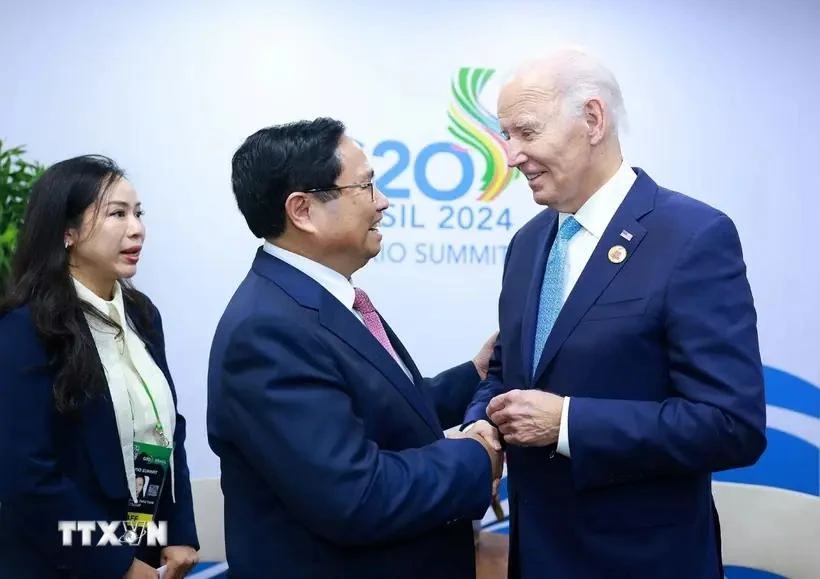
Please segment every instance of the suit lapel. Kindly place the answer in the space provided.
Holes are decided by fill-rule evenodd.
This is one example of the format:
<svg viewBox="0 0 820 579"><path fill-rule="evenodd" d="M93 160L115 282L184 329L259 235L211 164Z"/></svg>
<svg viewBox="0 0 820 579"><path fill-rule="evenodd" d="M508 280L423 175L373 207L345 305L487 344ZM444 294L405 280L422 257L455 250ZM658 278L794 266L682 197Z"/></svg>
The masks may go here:
<svg viewBox="0 0 820 579"><path fill-rule="evenodd" d="M394 386L424 421L438 436L441 431L435 418L431 415L423 394L370 332L351 312L317 282L296 268L265 252L260 247L252 268L281 287L304 307L310 308L318 311L320 324L354 349L363 357ZM385 326L394 347L399 344L393 333ZM400 353L405 361L410 359L402 346Z"/></svg>
<svg viewBox="0 0 820 579"><path fill-rule="evenodd" d="M526 370L525 383L529 386L532 382L533 371L534 339L537 322L539 301L545 268L549 252L557 231L558 214L553 212L551 218L537 237L534 244L533 266L531 271L534 271L530 284L525 303L525 309L522 322L522 353L524 366Z"/></svg>
<svg viewBox="0 0 820 579"><path fill-rule="evenodd" d="M408 377L392 357L363 324L333 296L325 292L319 311L320 323L358 352L396 388L413 408L436 433L438 433L436 423L430 415L429 408L420 390Z"/></svg>
<svg viewBox="0 0 820 579"><path fill-rule="evenodd" d="M94 397L82 410L82 427L88 452L102 490L110 499L128 496L128 489L115 411L109 392L107 390L103 395ZM105 381L105 373L102 362L94 347L95 367ZM82 324L81 329L89 343L95 344L88 324Z"/></svg>
<svg viewBox="0 0 820 579"><path fill-rule="evenodd" d="M428 424L432 426L434 431L439 437L443 436L442 430L432 398L425 393L422 389L424 379L409 353L403 345L398 337L382 317L382 322L392 345L410 372L413 377L414 388L419 394L425 410Z"/></svg>
<svg viewBox="0 0 820 579"><path fill-rule="evenodd" d="M560 312L556 321L547 339L532 382L537 383L560 348L585 314L638 248L646 233L646 229L637 221L652 209L657 186L641 169L636 169L638 177L621 205L616 212L608 225ZM626 258L618 264L609 259L610 248L621 245L626 251ZM628 240L620 235L624 231L632 235ZM534 316L537 317L537 296ZM537 275L539 287L542 276ZM543 273L543 267L539 270Z"/></svg>
<svg viewBox="0 0 820 579"><path fill-rule="evenodd" d="M120 498L128 495L128 489L122 452L119 443L120 438L111 398L107 395L96 397L87 404L83 411L83 431L88 452L102 490L109 498Z"/></svg>

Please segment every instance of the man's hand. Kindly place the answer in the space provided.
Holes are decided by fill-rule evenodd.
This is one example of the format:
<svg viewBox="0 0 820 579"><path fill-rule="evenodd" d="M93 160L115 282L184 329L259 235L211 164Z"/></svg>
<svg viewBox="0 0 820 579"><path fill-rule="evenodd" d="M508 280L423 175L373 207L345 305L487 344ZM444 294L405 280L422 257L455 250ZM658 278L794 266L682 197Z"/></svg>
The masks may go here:
<svg viewBox="0 0 820 579"><path fill-rule="evenodd" d="M485 420L479 420L465 427L464 431L472 434L476 434L484 438L496 451L501 451L501 447L498 430L487 421Z"/></svg>
<svg viewBox="0 0 820 579"><path fill-rule="evenodd" d="M465 432L469 432L480 436L489 443L492 448L498 451L502 450L500 442L498 430L486 420L478 420L465 428ZM499 478L495 478L493 482L493 487L492 491L493 497L497 497L498 490L500 483L500 475ZM503 465L503 454L502 456L502 467Z"/></svg>
<svg viewBox="0 0 820 579"><path fill-rule="evenodd" d="M473 361L475 367L482 380L486 380L488 374L490 358L491 358L499 332L500 331L495 331L483 345Z"/></svg>
<svg viewBox="0 0 820 579"><path fill-rule="evenodd" d="M122 579L157 579L158 575L157 570L146 563L138 559L134 559L131 565Z"/></svg>
<svg viewBox="0 0 820 579"><path fill-rule="evenodd" d="M448 437L454 439L464 439L469 438L475 440L481 444L490 457L492 468L493 489L495 489L503 471L503 454L500 449L500 443L497 449L482 436L473 432L452 431Z"/></svg>
<svg viewBox="0 0 820 579"><path fill-rule="evenodd" d="M163 549L161 553L161 560L164 565L167 565L166 579L183 579L199 561L199 556L195 549L188 546L168 546Z"/></svg>
<svg viewBox="0 0 820 579"><path fill-rule="evenodd" d="M520 446L545 446L556 443L558 439L564 397L538 390L513 390L493 398L487 408L487 414L496 426L506 442Z"/></svg>

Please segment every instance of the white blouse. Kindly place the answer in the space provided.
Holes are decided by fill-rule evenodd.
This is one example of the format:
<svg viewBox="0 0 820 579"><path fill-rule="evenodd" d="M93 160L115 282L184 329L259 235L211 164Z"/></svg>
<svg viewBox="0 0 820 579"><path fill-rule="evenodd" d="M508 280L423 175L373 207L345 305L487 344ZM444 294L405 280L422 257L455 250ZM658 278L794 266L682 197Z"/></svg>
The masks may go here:
<svg viewBox="0 0 820 579"><path fill-rule="evenodd" d="M88 314L85 315L104 369L116 419L128 486L132 500L136 501L136 488L134 464L134 442L161 444L155 429L156 417L146 387L150 390L166 437L172 445L176 414L169 385L162 371L154 361L142 340L127 322L120 284L116 282L112 301L102 299L77 280L73 279L78 297L121 326L124 332L117 338L117 331ZM172 452L170 464L170 484L173 498L174 494L174 469Z"/></svg>

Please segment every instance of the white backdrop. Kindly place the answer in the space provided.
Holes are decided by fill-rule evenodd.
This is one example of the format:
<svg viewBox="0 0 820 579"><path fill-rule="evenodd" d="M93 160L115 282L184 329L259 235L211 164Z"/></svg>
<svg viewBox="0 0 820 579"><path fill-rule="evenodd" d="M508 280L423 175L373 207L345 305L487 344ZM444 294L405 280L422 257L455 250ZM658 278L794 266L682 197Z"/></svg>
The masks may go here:
<svg viewBox="0 0 820 579"><path fill-rule="evenodd" d="M530 1L446 0L393 3L365 0L337 4L331 0L202 2L198 1L115 3L96 0L2 2L0 48L0 139L27 146L32 157L47 163L89 151L109 154L124 166L141 195L147 212L148 240L137 281L163 311L169 359L189 426L188 450L194 477L217 476L219 466L207 446L204 421L206 365L213 329L225 303L248 268L258 242L248 233L230 192L230 156L246 136L264 125L329 114L343 120L373 159L383 189L398 189L384 235L385 252L356 276L428 375L469 358L496 327L496 305L504 247L511 236L537 209L523 180L515 180L492 201L480 201L483 174L501 179L505 173L487 126L492 126L497 79L520 60L566 43L581 44L604 57L622 84L630 124L623 140L628 161L645 169L659 183L704 200L726 211L739 226L758 309L762 354L769 369L770 448L759 466L722 479L783 488L816 497L820 492L820 366L818 362L820 277L813 234L820 214L816 106L819 3L808 0ZM454 82L462 70L479 84L456 92ZM458 187L448 201L430 199Z"/></svg>

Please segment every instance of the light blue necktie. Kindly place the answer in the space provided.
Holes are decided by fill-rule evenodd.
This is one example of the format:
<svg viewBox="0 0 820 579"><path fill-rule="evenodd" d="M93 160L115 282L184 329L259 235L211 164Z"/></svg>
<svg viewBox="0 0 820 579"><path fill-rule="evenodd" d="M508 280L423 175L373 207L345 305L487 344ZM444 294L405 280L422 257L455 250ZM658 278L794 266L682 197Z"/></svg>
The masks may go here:
<svg viewBox="0 0 820 579"><path fill-rule="evenodd" d="M535 334L533 357L532 374L534 375L548 336L558 316L563 304L564 281L567 264L567 251L570 239L583 227L573 216L568 216L561 225L559 229L549 254L542 283L539 303L537 323Z"/></svg>

